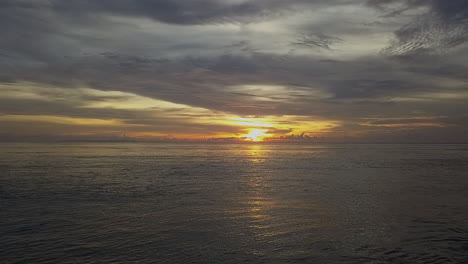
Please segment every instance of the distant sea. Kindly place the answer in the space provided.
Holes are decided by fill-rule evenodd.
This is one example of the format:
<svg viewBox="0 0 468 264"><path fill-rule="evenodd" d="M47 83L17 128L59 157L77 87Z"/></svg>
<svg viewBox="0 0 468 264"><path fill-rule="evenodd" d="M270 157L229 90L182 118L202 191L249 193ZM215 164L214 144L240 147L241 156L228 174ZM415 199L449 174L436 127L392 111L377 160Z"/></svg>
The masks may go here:
<svg viewBox="0 0 468 264"><path fill-rule="evenodd" d="M58 143L46 144L0 143L0 263L293 263L376 263L468 263L468 145L424 144L273 144L117 143Z"/></svg>

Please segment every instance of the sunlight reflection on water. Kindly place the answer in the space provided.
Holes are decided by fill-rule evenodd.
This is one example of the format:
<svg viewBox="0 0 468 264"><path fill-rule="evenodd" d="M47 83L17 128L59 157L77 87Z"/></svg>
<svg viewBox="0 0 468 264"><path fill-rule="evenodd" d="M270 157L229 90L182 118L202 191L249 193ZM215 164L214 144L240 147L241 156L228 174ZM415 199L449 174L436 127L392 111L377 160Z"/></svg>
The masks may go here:
<svg viewBox="0 0 468 264"><path fill-rule="evenodd" d="M444 263L462 263L467 259L468 233L465 201L468 164L468 148L463 145L390 145L206 144L3 144L0 153L0 192L2 215L0 219L1 246L0 257L5 263L27 262L34 263L101 263L106 262L137 263L283 263L288 262L349 263L422 263L429 261Z"/></svg>

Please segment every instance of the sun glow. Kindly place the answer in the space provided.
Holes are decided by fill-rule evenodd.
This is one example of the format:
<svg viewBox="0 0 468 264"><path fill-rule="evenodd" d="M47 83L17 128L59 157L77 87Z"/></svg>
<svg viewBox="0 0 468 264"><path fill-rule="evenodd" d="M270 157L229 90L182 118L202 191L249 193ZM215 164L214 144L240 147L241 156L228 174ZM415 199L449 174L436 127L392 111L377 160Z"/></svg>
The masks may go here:
<svg viewBox="0 0 468 264"><path fill-rule="evenodd" d="M265 132L267 132L267 130L265 129L251 129L249 132L249 134L243 135L241 137L242 140L256 142L263 141L266 137L271 136Z"/></svg>

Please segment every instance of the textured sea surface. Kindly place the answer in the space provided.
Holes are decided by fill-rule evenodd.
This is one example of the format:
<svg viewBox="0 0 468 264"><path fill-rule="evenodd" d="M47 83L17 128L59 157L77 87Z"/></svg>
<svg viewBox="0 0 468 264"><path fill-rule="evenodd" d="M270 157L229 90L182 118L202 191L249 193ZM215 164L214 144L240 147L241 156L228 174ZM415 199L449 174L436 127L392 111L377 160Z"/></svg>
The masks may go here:
<svg viewBox="0 0 468 264"><path fill-rule="evenodd" d="M198 144L90 143L20 144L0 143L0 263L282 263L468 263L468 145L314 144Z"/></svg>

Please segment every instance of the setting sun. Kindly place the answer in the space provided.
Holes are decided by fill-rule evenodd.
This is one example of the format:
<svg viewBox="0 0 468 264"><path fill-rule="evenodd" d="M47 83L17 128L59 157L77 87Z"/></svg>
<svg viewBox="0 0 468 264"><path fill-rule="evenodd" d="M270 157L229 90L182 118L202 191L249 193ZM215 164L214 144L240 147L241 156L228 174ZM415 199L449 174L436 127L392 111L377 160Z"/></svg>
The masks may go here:
<svg viewBox="0 0 468 264"><path fill-rule="evenodd" d="M241 138L247 141L251 141L256 142L263 141L266 137L271 136L265 132L267 132L267 130L265 129L254 129L250 130L249 134L248 134L241 136Z"/></svg>

